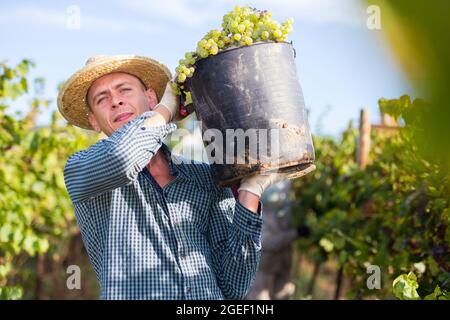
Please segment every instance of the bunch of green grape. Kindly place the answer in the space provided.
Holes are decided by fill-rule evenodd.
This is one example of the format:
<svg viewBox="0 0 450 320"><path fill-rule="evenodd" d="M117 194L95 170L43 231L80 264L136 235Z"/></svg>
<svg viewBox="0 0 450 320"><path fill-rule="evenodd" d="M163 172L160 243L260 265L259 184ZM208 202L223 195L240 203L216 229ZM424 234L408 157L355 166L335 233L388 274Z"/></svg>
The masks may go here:
<svg viewBox="0 0 450 320"><path fill-rule="evenodd" d="M193 76L196 67L195 64L198 60L217 54L221 51L233 47L238 47L251 45L257 42L286 42L289 33L293 32L293 19L289 18L286 22L280 23L272 19L272 13L266 10L262 11L256 9L249 6L243 7L235 6L234 10L223 16L222 23L222 30L215 29L210 31L198 42L195 52L186 52L184 59L179 60L179 65L176 69L175 81L173 87L176 93L183 96L185 101L180 110L180 114L184 116L188 113L184 106L191 101L190 94L186 89L185 84L186 79Z"/></svg>

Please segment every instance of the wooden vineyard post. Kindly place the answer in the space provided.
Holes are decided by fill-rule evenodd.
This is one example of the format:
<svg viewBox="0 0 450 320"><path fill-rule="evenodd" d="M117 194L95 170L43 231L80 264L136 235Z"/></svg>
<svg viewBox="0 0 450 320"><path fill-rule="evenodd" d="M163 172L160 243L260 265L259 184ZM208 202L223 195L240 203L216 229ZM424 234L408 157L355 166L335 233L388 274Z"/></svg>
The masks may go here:
<svg viewBox="0 0 450 320"><path fill-rule="evenodd" d="M381 113L382 124L385 126L394 127L398 126L398 124L396 120L391 116L385 113Z"/></svg>
<svg viewBox="0 0 450 320"><path fill-rule="evenodd" d="M371 140L370 142L371 126L369 116L369 109L365 108L361 110L360 116L359 135L357 149L357 162L360 169L364 170L367 165L369 156L370 146Z"/></svg>

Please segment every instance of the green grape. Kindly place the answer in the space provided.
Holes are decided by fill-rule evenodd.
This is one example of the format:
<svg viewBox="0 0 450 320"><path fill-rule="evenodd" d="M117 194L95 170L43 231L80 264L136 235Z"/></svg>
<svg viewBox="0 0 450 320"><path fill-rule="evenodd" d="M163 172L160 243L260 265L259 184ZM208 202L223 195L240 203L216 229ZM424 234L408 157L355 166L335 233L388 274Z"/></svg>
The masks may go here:
<svg viewBox="0 0 450 320"><path fill-rule="evenodd" d="M246 27L243 23L238 25L237 30L241 33L243 33L245 31Z"/></svg>
<svg viewBox="0 0 450 320"><path fill-rule="evenodd" d="M253 22L257 22L259 20L260 16L260 14L256 13L252 13L250 17L250 20Z"/></svg>
<svg viewBox="0 0 450 320"><path fill-rule="evenodd" d="M186 79L186 75L184 73L180 73L178 76L178 82L183 83Z"/></svg>
<svg viewBox="0 0 450 320"><path fill-rule="evenodd" d="M242 14L245 16L249 16L252 11L253 10L249 7L247 6L243 8L242 9Z"/></svg>
<svg viewBox="0 0 450 320"><path fill-rule="evenodd" d="M252 37L253 30L247 30L243 35L243 36Z"/></svg>
<svg viewBox="0 0 450 320"><path fill-rule="evenodd" d="M211 42L207 41L204 47L205 50L209 50L210 49L212 45Z"/></svg>
<svg viewBox="0 0 450 320"><path fill-rule="evenodd" d="M242 39L245 44L247 45L251 45L253 42L252 38L248 36L244 36Z"/></svg>
<svg viewBox="0 0 450 320"><path fill-rule="evenodd" d="M292 32L292 27L284 27L283 30L283 35L287 35Z"/></svg>
<svg viewBox="0 0 450 320"><path fill-rule="evenodd" d="M174 82L170 82L172 83L170 84L175 93L179 95L181 94L179 86Z"/></svg>
<svg viewBox="0 0 450 320"><path fill-rule="evenodd" d="M273 36L276 38L280 38L282 35L282 31L279 29L275 29L277 30L273 31Z"/></svg>
<svg viewBox="0 0 450 320"><path fill-rule="evenodd" d="M200 59L203 59L216 54L232 46L248 46L260 41L273 41L280 42L287 41L287 37L293 30L293 19L289 18L283 23L273 20L271 11L253 9L249 6L241 7L236 5L233 10L229 12L222 17L221 29L213 29L206 33L204 37L198 42L194 52L187 52L184 56L184 58L179 60L179 64L175 70L177 78L177 94L183 93L187 95L189 92L184 88L183 84L187 77L192 77L195 71L196 62Z"/></svg>
<svg viewBox="0 0 450 320"><path fill-rule="evenodd" d="M210 54L212 55L216 55L218 52L218 47L216 46L212 46L210 50L209 51Z"/></svg>
<svg viewBox="0 0 450 320"><path fill-rule="evenodd" d="M185 105L187 105L191 103L192 103L192 99L191 94L190 92L186 92L185 101Z"/></svg>
<svg viewBox="0 0 450 320"><path fill-rule="evenodd" d="M183 69L182 71L187 77L190 73L190 69L185 66L183 66Z"/></svg>
<svg viewBox="0 0 450 320"><path fill-rule="evenodd" d="M205 58L209 55L208 54L207 50L202 48L202 49L199 50L198 53L201 58Z"/></svg>

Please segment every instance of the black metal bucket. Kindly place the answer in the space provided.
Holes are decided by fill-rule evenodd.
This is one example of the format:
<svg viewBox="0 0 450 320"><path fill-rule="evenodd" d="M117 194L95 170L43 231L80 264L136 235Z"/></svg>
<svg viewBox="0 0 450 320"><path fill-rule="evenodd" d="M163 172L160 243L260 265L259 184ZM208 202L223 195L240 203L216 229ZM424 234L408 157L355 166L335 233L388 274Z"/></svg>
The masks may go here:
<svg viewBox="0 0 450 320"><path fill-rule="evenodd" d="M313 144L307 118L302 91L298 79L294 59L294 51L291 43L271 43L265 42L243 47L228 49L214 56L199 60L196 64L196 71L187 84L191 94L197 117L201 122L201 127L204 144L207 150L216 152L207 152L213 171L216 182L223 186L237 185L243 177L265 171L279 170L281 172L292 172L290 178L294 178L312 169L315 157ZM258 146L257 153L258 158L254 159L254 150L250 150L251 140L256 135L248 134L245 143L245 151L239 153L237 137L231 138L230 130L239 128L246 132L256 132ZM208 129L217 129L213 132L222 134L223 140L216 137L205 139ZM233 154L230 163L230 150Z"/></svg>

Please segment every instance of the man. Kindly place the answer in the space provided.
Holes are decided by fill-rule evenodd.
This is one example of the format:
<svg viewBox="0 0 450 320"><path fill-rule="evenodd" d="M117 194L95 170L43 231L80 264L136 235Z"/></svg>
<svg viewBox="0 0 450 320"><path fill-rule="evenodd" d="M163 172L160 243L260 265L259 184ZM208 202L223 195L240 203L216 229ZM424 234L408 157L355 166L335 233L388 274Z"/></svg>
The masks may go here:
<svg viewBox="0 0 450 320"><path fill-rule="evenodd" d="M101 140L85 150L77 152L69 158L64 170L65 181L88 254L100 284L100 299L240 299L245 296L251 285L259 264L261 245L262 214L259 199L266 188L283 177L275 175L260 175L244 179L240 185L238 199L235 199L230 189L218 187L213 181L209 164L198 162L188 164L169 150L162 140L177 128L173 121L179 120L178 101L169 83L170 73L165 66L151 59L137 56L102 56L89 59L86 66L73 75L64 85L58 97L58 109L69 122L80 127L104 133L109 138Z"/></svg>

